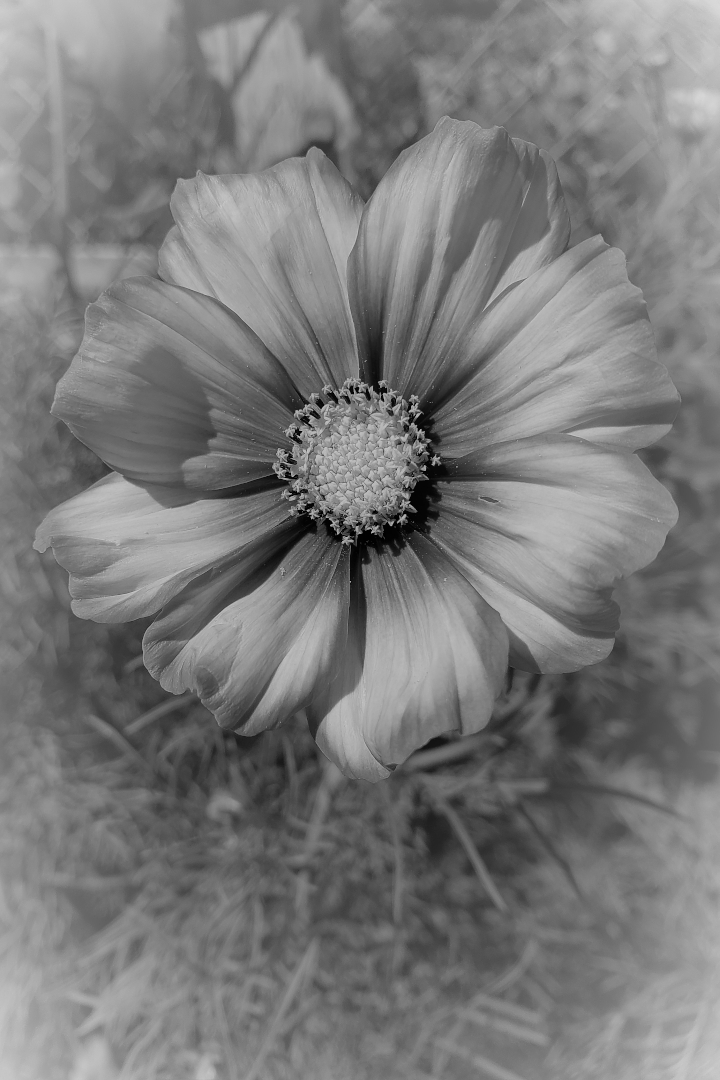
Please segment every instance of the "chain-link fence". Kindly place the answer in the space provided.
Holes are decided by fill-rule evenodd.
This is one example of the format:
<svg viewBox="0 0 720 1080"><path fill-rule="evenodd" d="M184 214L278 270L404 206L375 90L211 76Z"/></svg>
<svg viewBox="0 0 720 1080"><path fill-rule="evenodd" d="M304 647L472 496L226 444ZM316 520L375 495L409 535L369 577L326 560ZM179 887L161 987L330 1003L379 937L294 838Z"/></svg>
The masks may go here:
<svg viewBox="0 0 720 1080"><path fill-rule="evenodd" d="M76 241L137 241L166 207L168 190L176 178L208 164L205 152L214 135L213 106L206 84L185 54L184 39L176 26L170 26L163 69L134 113L113 107L102 87L66 50L57 34L54 20L23 5L7 4L0 14L0 243L26 243L51 242L60 247Z"/></svg>
<svg viewBox="0 0 720 1080"><path fill-rule="evenodd" d="M356 116L351 147L342 162L366 195L398 151L426 131L442 113L506 126L511 133L543 145L558 160L577 228L597 227L604 200L659 198L667 179L667 154L682 152L720 126L719 24L711 9L685 2L664 3L636 0L602 5L586 0L351 0L342 7L341 39L337 55L325 58L342 76ZM6 243L69 239L133 241L151 235L158 222L164 226L168 192L175 177L215 167L215 152L224 135L222 88L203 71L202 56L176 22L165 73L130 121L112 108L58 43L51 24L24 7L7 5L0 19L0 239ZM256 47L247 64L264 63Z"/></svg>
<svg viewBox="0 0 720 1080"><path fill-rule="evenodd" d="M530 140L547 149L559 163L561 177L573 208L575 228L598 226L587 218L606 201L660 198L669 177L668 155L679 154L720 126L720 25L712 11L693 4L630 0L626 3L597 4L592 0L505 0L498 3L464 2L414 5L396 0L353 0L348 7L348 34L351 41L394 37L399 58L416 71L426 127L445 113L474 120L484 126L504 125L512 135ZM394 100L380 91L386 102Z"/></svg>

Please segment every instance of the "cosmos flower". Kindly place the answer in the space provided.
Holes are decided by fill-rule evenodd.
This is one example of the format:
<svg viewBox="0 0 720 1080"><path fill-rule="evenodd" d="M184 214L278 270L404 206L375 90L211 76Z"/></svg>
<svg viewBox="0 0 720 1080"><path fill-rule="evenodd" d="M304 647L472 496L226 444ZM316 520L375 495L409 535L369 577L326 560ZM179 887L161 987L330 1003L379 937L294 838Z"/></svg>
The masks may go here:
<svg viewBox="0 0 720 1080"><path fill-rule="evenodd" d="M366 205L319 150L254 175L202 176L179 182L171 203L175 224L160 253L160 280L133 279L114 286L89 308L83 345L57 389L54 412L115 471L49 514L35 542L68 569L75 613L106 623L157 615L144 636L144 663L169 692L195 691L224 727L255 734L304 709L318 746L350 776L377 780L437 733L476 731L487 723L509 664L532 671L565 672L602 660L612 647L618 612L610 594L616 581L653 560L677 514L672 500L634 453L670 429L678 397L656 355L642 294L628 282L623 256L595 236L568 250L569 220L554 165L547 154L503 131L446 119L393 164Z"/></svg>

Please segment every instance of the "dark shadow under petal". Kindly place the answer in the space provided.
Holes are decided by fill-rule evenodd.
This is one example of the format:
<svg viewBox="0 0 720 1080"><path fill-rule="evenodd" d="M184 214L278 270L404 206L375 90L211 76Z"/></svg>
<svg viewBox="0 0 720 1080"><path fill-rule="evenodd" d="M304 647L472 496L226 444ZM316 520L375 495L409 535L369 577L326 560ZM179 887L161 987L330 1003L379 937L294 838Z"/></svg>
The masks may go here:
<svg viewBox="0 0 720 1080"><path fill-rule="evenodd" d="M346 654L350 584L348 550L323 529L309 528L285 541L278 534L277 543L246 548L240 557L197 578L166 607L144 637L145 663L166 689L179 693L186 688L196 691L221 725L250 734L278 724L306 705L331 680Z"/></svg>
<svg viewBox="0 0 720 1080"><path fill-rule="evenodd" d="M443 378L450 362L489 301L520 278L541 268L564 251L569 236L569 220L554 164L542 150L510 137L502 128L480 129L475 123L442 119L432 133L400 156L377 187L363 213L357 243L348 262L349 292L357 334L363 377L370 382L384 377L400 393L417 393L424 401Z"/></svg>
<svg viewBox="0 0 720 1080"><path fill-rule="evenodd" d="M431 541L414 532L400 546L368 546L354 561L359 570L351 616L350 644L342 669L329 685L321 687L307 709L311 727L321 748L348 776L377 780L435 735L455 729L466 733L480 729L487 722L507 666L507 637L502 621Z"/></svg>
<svg viewBox="0 0 720 1080"><path fill-rule="evenodd" d="M327 381L339 387L346 378L358 376L355 334L349 307L346 278L347 258L355 241L363 202L324 154L313 148L304 159L290 159L257 174L202 176L179 181L170 205L177 224L159 254L160 275L170 282L204 290L224 303L251 327L282 365L304 397L319 390Z"/></svg>
<svg viewBox="0 0 720 1080"><path fill-rule="evenodd" d="M219 492L270 476L277 448L286 441L284 433L301 398L278 363L240 320L216 301L199 294L151 280L134 279L115 286L88 309L85 336L79 352L58 387L53 411L112 468L133 480L201 492Z"/></svg>
<svg viewBox="0 0 720 1080"><path fill-rule="evenodd" d="M276 489L257 490L249 484L241 496L207 499L189 495L180 489L135 484L113 473L86 491L51 511L37 531L36 547L43 552L51 544L58 563L69 571L73 608L79 616L103 622L121 622L154 614L191 582L209 571L242 560L244 549L258 546L269 552L276 544L289 543L299 530Z"/></svg>

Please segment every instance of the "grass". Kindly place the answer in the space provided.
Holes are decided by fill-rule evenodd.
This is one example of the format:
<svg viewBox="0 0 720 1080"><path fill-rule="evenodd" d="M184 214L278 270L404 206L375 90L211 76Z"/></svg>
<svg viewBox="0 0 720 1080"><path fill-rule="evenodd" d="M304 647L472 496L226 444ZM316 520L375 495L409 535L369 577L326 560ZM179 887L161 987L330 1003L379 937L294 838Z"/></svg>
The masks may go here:
<svg viewBox="0 0 720 1080"><path fill-rule="evenodd" d="M720 798L716 787L685 791L677 802L690 821L659 813L632 800L580 794L559 803L543 797L532 748L522 745L492 770L473 759L435 772L397 776L384 789L328 780L302 730L266 737L247 748L220 742L207 717L188 716L169 725L141 749L125 749L99 725L81 700L48 718L41 697L29 693L6 734L8 768L2 787L7 882L4 940L6 1076L64 1078L80 1043L99 1034L113 1047L127 1077L194 1077L203 1061L224 1076L461 1076L467 1054L501 1063L523 1077L576 1077L579 1054L623 1054L638 1022L647 1022L659 997L702 1015L717 1002L709 996L717 957L708 954L708 942L717 942L718 849L715 826ZM546 857L519 811L520 804L571 865L584 899L579 901L556 859ZM616 785L665 799L652 778L632 772L611 777ZM467 855L474 852L504 900L501 912ZM451 803L464 826L466 845L438 810ZM307 838L318 802L327 812L312 844ZM510 1008L511 1031L498 1026L498 1001Z"/></svg>
<svg viewBox="0 0 720 1080"><path fill-rule="evenodd" d="M0 769L0 1080L232 1080L519 1077L529 1080L710 1080L720 1060L718 783L717 779L720 574L717 558L720 462L720 370L718 151L711 138L686 144L669 133L659 146L665 178L662 194L630 193L599 139L562 162L580 236L590 223L627 251L630 274L646 293L660 351L684 397L675 432L646 458L677 497L682 517L657 564L622 587L623 627L611 659L575 677L518 676L498 707L492 728L466 745L430 748L381 786L348 783L322 763L301 721L251 741L222 733L194 698L168 699L138 663L143 625L102 628L71 616L64 572L31 550L33 531L49 508L99 477L103 467L48 416L54 386L80 338L78 314L59 297L0 316L0 448L2 458L0 718L4 751ZM456 13L449 21L409 27L418 50L433 27L437 65L447 71L465 24ZM358 172L371 187L373 164L397 148L402 122L388 118L389 135L376 127ZM479 108L469 83L452 100L456 116ZM532 61L534 14L521 6L526 62Z"/></svg>

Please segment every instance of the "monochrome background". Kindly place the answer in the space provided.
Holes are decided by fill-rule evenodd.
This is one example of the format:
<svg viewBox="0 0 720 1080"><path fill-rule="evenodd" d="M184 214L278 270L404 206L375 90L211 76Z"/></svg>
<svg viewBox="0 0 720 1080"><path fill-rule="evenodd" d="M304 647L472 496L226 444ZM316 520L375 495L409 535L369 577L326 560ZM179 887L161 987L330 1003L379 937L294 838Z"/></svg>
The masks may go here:
<svg viewBox="0 0 720 1080"><path fill-rule="evenodd" d="M0 767L0 1078L37 1080L216 1080L494 1077L498 1080L709 1080L720 1072L720 844L716 828L720 805L720 6L712 0L198 0L2 0L0 7L0 661L2 744ZM608 661L575 675L535 678L516 673L488 731L465 756L450 744L426 749L383 786L341 782L325 771L301 722L251 740L220 732L195 698L166 696L138 662L143 626L112 628L81 623L70 612L65 573L32 550L33 531L48 509L102 475L103 465L48 416L54 389L81 338L83 307L118 277L154 273L175 179L203 172L255 171L319 144L366 198L393 160L446 114L510 131L547 149L556 160L572 216L572 244L598 232L626 253L630 279L644 290L660 356L684 399L674 431L643 456L677 501L681 516L657 562L618 589L623 615L617 646Z"/></svg>

